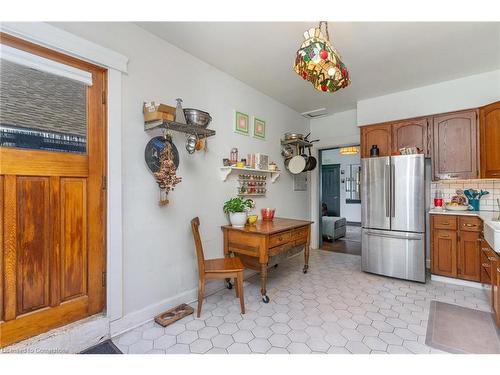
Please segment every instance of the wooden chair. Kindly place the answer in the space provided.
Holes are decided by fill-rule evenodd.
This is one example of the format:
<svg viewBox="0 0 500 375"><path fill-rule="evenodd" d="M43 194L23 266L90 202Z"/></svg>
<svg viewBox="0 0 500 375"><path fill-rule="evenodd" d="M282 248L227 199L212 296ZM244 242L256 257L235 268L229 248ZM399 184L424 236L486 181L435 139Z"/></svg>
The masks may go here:
<svg viewBox="0 0 500 375"><path fill-rule="evenodd" d="M244 267L241 261L238 257L213 259L209 260L205 260L202 244L199 232L199 228L200 222L198 217L196 217L191 220L192 231L195 243L197 257L199 276L198 302L197 317L200 317L203 300L204 296L205 282L206 279L234 279L235 285L236 297L240 299L241 313L245 314L243 283L243 275Z"/></svg>

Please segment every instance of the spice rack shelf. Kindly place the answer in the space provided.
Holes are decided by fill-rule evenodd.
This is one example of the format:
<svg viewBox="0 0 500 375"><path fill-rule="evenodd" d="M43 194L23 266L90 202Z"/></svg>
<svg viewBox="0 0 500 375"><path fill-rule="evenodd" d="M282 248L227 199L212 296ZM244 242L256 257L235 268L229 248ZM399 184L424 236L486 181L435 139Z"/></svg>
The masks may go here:
<svg viewBox="0 0 500 375"><path fill-rule="evenodd" d="M209 129L199 126L180 123L174 121L162 120L155 121L144 122L144 130L147 131L159 128L169 130L195 135L199 138L205 138L213 136L216 134L216 130Z"/></svg>
<svg viewBox="0 0 500 375"><path fill-rule="evenodd" d="M244 193L241 193L237 194L238 196L243 197L253 197L251 196L255 197L259 196L262 197L266 195L265 193L261 193L255 194L251 193L251 194Z"/></svg>
<svg viewBox="0 0 500 375"><path fill-rule="evenodd" d="M274 171L257 169L247 168L242 167L224 166L225 167L220 167L220 176L222 181L226 181L229 175L234 171L241 171L252 172L265 173L270 174L271 180L272 184L273 183L279 178L280 174L281 171L279 170Z"/></svg>

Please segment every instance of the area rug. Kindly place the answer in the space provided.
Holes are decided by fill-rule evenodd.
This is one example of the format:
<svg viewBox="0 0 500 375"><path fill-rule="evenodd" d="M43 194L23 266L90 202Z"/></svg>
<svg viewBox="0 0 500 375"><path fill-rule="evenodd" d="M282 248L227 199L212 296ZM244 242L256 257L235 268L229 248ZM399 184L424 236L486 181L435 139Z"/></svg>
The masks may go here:
<svg viewBox="0 0 500 375"><path fill-rule="evenodd" d="M435 301L431 301L426 338L426 345L449 353L466 354L500 354L500 333L495 324L490 313L441 302Z"/></svg>
<svg viewBox="0 0 500 375"><path fill-rule="evenodd" d="M119 350L121 349L117 348L111 340L106 340L106 341L85 350L80 353L81 354L124 354Z"/></svg>

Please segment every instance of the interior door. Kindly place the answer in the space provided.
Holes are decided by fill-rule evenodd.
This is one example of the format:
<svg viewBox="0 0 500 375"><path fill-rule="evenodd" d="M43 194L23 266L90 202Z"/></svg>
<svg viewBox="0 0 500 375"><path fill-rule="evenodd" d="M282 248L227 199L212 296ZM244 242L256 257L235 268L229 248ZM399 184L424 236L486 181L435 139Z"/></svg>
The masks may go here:
<svg viewBox="0 0 500 375"><path fill-rule="evenodd" d="M72 80L7 61L2 56L2 111L0 115L3 134L9 135L0 148L0 244L0 348L102 311L105 298L104 278L105 262L105 182L106 108L105 101L106 71L96 66L1 33L0 43L42 58L91 74L92 84L82 88Z"/></svg>
<svg viewBox="0 0 500 375"><path fill-rule="evenodd" d="M327 206L327 212L328 216L333 216L340 217L340 164L336 164L332 165L322 165L322 203L325 203Z"/></svg>

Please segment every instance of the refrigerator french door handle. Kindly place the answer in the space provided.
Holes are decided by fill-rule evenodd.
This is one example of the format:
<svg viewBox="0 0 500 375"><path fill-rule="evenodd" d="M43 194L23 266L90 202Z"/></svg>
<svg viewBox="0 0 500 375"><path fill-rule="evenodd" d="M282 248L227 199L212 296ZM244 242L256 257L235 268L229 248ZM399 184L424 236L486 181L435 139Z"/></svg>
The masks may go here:
<svg viewBox="0 0 500 375"><path fill-rule="evenodd" d="M391 165L386 164L384 167L385 188L385 215L386 217L390 217L390 213L391 207L390 209L391 195L390 183L391 181Z"/></svg>
<svg viewBox="0 0 500 375"><path fill-rule="evenodd" d="M424 239L420 236L399 236L395 234L384 234L377 232L367 231L366 233L367 235L371 235L381 237L391 238L409 240L421 240Z"/></svg>
<svg viewBox="0 0 500 375"><path fill-rule="evenodd" d="M390 216L393 217L395 217L395 168L394 164L391 163L390 167L391 171L390 176L391 174L391 185L390 189L391 193L391 205L390 203L391 208L391 212Z"/></svg>

